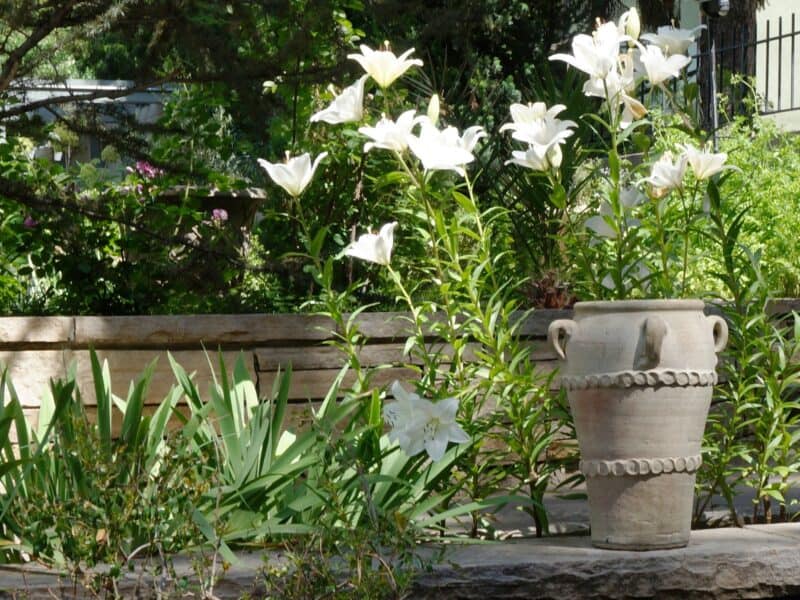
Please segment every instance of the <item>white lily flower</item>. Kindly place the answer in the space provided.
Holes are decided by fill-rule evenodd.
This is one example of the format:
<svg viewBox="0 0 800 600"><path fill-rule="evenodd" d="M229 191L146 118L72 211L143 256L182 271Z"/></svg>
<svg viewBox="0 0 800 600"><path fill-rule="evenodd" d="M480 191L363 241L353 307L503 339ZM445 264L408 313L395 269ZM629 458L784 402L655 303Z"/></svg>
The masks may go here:
<svg viewBox="0 0 800 600"><path fill-rule="evenodd" d="M459 139L459 143L460 147L472 153L478 141L488 135L481 126L471 126L465 130Z"/></svg>
<svg viewBox="0 0 800 600"><path fill-rule="evenodd" d="M512 151L512 159L506 160L505 165L514 164L537 171L546 171L560 167L563 157L562 151L557 143L551 146L531 145L527 151Z"/></svg>
<svg viewBox="0 0 800 600"><path fill-rule="evenodd" d="M689 144L682 145L683 153L691 167L696 179L701 180L707 179L726 168L724 163L727 159L727 153L712 153L706 148L700 150Z"/></svg>
<svg viewBox="0 0 800 600"><path fill-rule="evenodd" d="M414 110L410 110L401 114L396 121L384 117L378 121L374 127L365 126L358 128L360 133L374 141L365 143L363 152L367 152L373 148L385 149L401 153L408 149L408 138L411 134L413 128L422 117L417 117Z"/></svg>
<svg viewBox="0 0 800 600"><path fill-rule="evenodd" d="M362 121L363 115L363 108L364 86L368 76L364 75L357 82L346 88L337 96L334 99L328 107L314 114L310 119L311 122L322 121L331 124L337 124Z"/></svg>
<svg viewBox="0 0 800 600"><path fill-rule="evenodd" d="M386 266L390 265L393 245L393 237L394 229L398 226L398 222L392 222L383 225L378 234L369 232L361 235L358 240L352 243L345 249L344 254L350 256Z"/></svg>
<svg viewBox="0 0 800 600"><path fill-rule="evenodd" d="M437 125L440 113L440 100L438 94L433 94L430 99L427 110L427 117L433 125Z"/></svg>
<svg viewBox="0 0 800 600"><path fill-rule="evenodd" d="M475 160L471 150L481 136L478 131L465 132L464 136L459 136L458 130L454 127L448 127L443 130L438 129L427 119L423 119L419 136L409 135L407 139L410 149L422 163L425 171L442 170L452 170L463 177L465 174L464 165Z"/></svg>
<svg viewBox="0 0 800 600"><path fill-rule="evenodd" d="M584 95L595 97L608 98L611 103L618 104L622 102L622 96L633 91L636 86L634 61L636 56L630 50L626 53L622 53L617 56L616 68L610 71L604 78L590 77L583 86Z"/></svg>
<svg viewBox="0 0 800 600"><path fill-rule="evenodd" d="M641 35L641 39L649 42L659 47L668 55L687 54L689 48L696 40L700 31L705 28L705 25L701 25L690 30L677 28L668 25L657 28L657 33L648 33Z"/></svg>
<svg viewBox="0 0 800 600"><path fill-rule="evenodd" d="M622 112L619 125L622 130L633 122L642 118L648 113L647 108L638 100L624 93L620 97L623 104L623 112Z"/></svg>
<svg viewBox="0 0 800 600"><path fill-rule="evenodd" d="M548 108L544 102L536 102L527 104L515 103L510 106L510 112L513 123L508 123L503 125L499 131L503 131L509 129L516 130L525 125L536 124L540 123L543 119L554 118L567 108L561 103Z"/></svg>
<svg viewBox="0 0 800 600"><path fill-rule="evenodd" d="M348 58L356 61L361 65L365 72L375 80L381 88L386 88L413 66L422 66L422 61L418 59L407 59L414 51L413 47L397 57L393 52L387 50L373 50L365 45L360 45L361 54L349 54Z"/></svg>
<svg viewBox="0 0 800 600"><path fill-rule="evenodd" d="M681 70L691 62L691 58L681 54L673 54L669 56L665 56L661 48L655 45L645 46L639 45L640 52L639 57L646 71L647 77L653 86L657 86L674 77L675 78L679 77Z"/></svg>
<svg viewBox="0 0 800 600"><path fill-rule="evenodd" d="M583 89L585 95L590 96L604 98L608 97L611 103L622 104L623 108L619 124L620 129L624 129L634 121L643 118L648 112L645 106L638 100L631 95L636 86L635 71L635 56L631 51L618 56L618 69L610 72L604 79L591 78L585 82Z"/></svg>
<svg viewBox="0 0 800 600"><path fill-rule="evenodd" d="M519 104L512 104L511 109L512 123L505 123L499 131L512 130L512 138L533 145L549 147L556 144L562 144L569 137L575 133L569 127L577 127L576 122L569 120L561 120L554 117L567 108L563 105L559 104L549 108L542 102L525 105Z"/></svg>
<svg viewBox="0 0 800 600"><path fill-rule="evenodd" d="M592 35L580 34L575 36L572 41L573 54L557 54L550 56L548 60L560 60L586 73L592 78L603 80L616 67L621 43L630 39L627 35L620 34L616 24L609 22L600 25Z"/></svg>
<svg viewBox="0 0 800 600"><path fill-rule="evenodd" d="M384 416L392 428L388 435L389 439L397 442L407 455L413 456L425 450L433 461L438 461L444 456L449 442L462 443L470 441L469 437L455 420L458 408L458 400L454 398L447 398L434 403L414 393L407 393L396 380L392 385L391 389L396 401L384 407Z"/></svg>
<svg viewBox="0 0 800 600"><path fill-rule="evenodd" d="M650 177L644 179L653 186L656 196L661 197L666 194L669 190L682 188L683 184L683 180L687 165L687 157L683 154L675 160L671 152L666 152L653 164Z"/></svg>
<svg viewBox="0 0 800 600"><path fill-rule="evenodd" d="M421 399L417 393L409 393L400 385L398 381L394 381L390 388L396 401L386 404L383 408L383 415L386 422L390 425L391 429L388 434L389 441L398 443L405 453L409 456L413 455L410 451L414 442L411 435L407 432L407 428L415 414L419 411L419 406ZM415 454L421 450L416 450Z"/></svg>
<svg viewBox="0 0 800 600"><path fill-rule="evenodd" d="M569 127L577 127L576 123L570 120L548 119L543 119L540 123L523 126L518 128L513 132L512 137L517 140L536 146L543 146L546 148L564 143L568 137L572 136L575 132Z"/></svg>
<svg viewBox="0 0 800 600"><path fill-rule="evenodd" d="M513 123L505 123L499 131L512 130L512 138L530 144L527 152L512 152L512 158L506 164L515 164L539 171L546 171L552 168L558 168L561 164L563 156L560 147L574 132L570 127L578 126L574 121L557 119L556 116L566 108L564 105L555 105L548 109L545 103L539 102L526 105L516 104L511 105L511 114Z"/></svg>
<svg viewBox="0 0 800 600"><path fill-rule="evenodd" d="M594 232L595 236L611 239L616 239L619 233L617 229L609 223L609 219L613 222L615 221L614 212L609 202L603 201L600 206L599 210L599 214L588 218L584 223L584 227ZM642 195L634 188L626 188L621 191L620 198L620 203L624 211L630 209L640 203L643 199ZM634 227L640 225L640 221L634 218L626 217L624 223L625 228ZM596 244L596 240L592 240Z"/></svg>
<svg viewBox="0 0 800 600"><path fill-rule="evenodd" d="M591 77L584 83L583 90L584 95L591 97L608 98L613 102L624 88L621 77L617 71L613 70L603 78Z"/></svg>
<svg viewBox="0 0 800 600"><path fill-rule="evenodd" d="M327 156L328 152L321 152L312 163L308 152L296 157L290 157L287 152L287 159L285 163L271 163L263 159L258 158L258 164L266 170L271 179L293 197L298 198L310 182L319 163Z"/></svg>

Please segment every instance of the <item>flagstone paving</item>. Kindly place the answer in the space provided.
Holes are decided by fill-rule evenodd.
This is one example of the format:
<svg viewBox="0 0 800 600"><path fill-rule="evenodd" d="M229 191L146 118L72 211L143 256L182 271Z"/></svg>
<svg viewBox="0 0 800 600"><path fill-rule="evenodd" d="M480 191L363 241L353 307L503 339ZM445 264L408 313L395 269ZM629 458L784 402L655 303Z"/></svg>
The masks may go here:
<svg viewBox="0 0 800 600"><path fill-rule="evenodd" d="M585 598L598 599L656 598L677 599L791 598L800 597L800 523L700 530L693 532L689 546L683 549L645 552L626 552L602 550L591 547L589 536L568 535L537 539L525 538L485 544L451 545L446 548L442 561L418 579L411 598L430 599L551 598L560 600ZM96 597L75 587L57 573L39 568L1 568L0 573L0 598L83 598ZM229 568L213 590L215 598L260 597L260 571L264 566L263 554L240 554L238 563ZM122 597L155 597L158 579L139 573L127 573L120 580L118 590ZM177 576L196 580L195 567L189 559L177 558L174 565Z"/></svg>

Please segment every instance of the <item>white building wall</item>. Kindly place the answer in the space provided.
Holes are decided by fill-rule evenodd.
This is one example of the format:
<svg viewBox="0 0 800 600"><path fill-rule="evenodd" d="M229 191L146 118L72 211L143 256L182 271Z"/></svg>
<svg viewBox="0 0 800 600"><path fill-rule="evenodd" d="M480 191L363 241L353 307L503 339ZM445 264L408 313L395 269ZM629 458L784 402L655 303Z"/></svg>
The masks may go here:
<svg viewBox="0 0 800 600"><path fill-rule="evenodd" d="M789 36L766 43L759 44L757 50L756 79L758 92L764 98L767 110L784 110L795 106L795 110L787 111L770 116L784 128L793 131L800 131L800 35L793 37ZM800 0L768 0L765 8L759 12L757 20L757 41L789 34L794 30L800 30Z"/></svg>

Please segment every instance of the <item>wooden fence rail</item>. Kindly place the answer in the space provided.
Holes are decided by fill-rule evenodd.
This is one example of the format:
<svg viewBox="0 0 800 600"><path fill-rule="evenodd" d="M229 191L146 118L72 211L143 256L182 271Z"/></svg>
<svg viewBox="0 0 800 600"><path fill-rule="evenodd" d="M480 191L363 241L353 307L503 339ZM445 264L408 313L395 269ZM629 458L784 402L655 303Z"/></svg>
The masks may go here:
<svg viewBox="0 0 800 600"><path fill-rule="evenodd" d="M290 390L291 412L301 421L313 403L324 396L343 363L343 355L331 346L333 322L324 317L309 315L198 315L75 317L0 317L0 364L6 365L26 413L34 418L42 395L51 379L64 377L71 362L76 361L78 386L87 405L95 404L89 356L90 347L95 349L101 360L108 360L112 379L112 391L124 397L130 383L156 357L157 362L146 402L151 411L176 383L166 355L168 350L188 372L193 373L201 393L205 393L212 380L210 362L216 368L216 354L219 349L231 368L240 351L262 395L269 391L279 368L291 363L294 371ZM405 313L363 313L357 320L360 331L368 340L362 355L363 365L390 364L389 368L381 370L374 379L376 385L386 385L395 379L408 380L416 377L411 361L403 355L403 346L411 328ZM547 326L554 320L571 316L570 310L537 310L527 316L519 332L534 345L532 357L543 370L556 368L556 357L545 344ZM784 314L800 307L798 300L779 300L770 305L770 312Z"/></svg>
<svg viewBox="0 0 800 600"><path fill-rule="evenodd" d="M0 364L6 366L26 413L34 419L42 396L51 379L65 376L69 365L74 361L77 367L77 382L85 403L90 407L95 404L89 353L94 348L100 359L109 361L113 392L124 397L130 383L155 358L157 362L146 400L146 410L153 410L176 382L166 355L168 351L189 373L193 373L202 394L212 382L212 368L217 369L217 351L221 351L227 365L231 368L239 353L244 353L245 362L262 394L269 392L278 371L291 362L293 374L290 390L291 412L295 420L304 420L311 406L325 395L344 362L343 353L328 344L333 338L333 322L319 315L197 315L94 317L0 317ZM411 327L405 313L362 313L357 321L360 331L368 340L362 351L362 365L392 365L377 372L373 380L380 387L396 379L407 380L416 378L412 360L402 354ZM555 368L555 356L545 348L546 329L552 319L567 317L571 311L541 310L529 316L521 328L521 335L535 344L535 360ZM438 341L432 337L428 342L435 347Z"/></svg>

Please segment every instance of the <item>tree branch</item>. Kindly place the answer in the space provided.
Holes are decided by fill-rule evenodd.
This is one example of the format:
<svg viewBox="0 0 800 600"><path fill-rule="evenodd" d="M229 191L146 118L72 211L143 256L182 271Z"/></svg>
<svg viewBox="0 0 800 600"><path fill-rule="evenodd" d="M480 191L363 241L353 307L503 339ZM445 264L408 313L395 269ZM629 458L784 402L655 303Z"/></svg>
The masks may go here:
<svg viewBox="0 0 800 600"><path fill-rule="evenodd" d="M79 94L69 93L65 95L28 102L23 102L4 109L0 111L0 120L28 113L37 109L70 103L91 101L101 99L113 99L125 97L133 93L144 91L164 85L170 81L170 76L161 79L133 85L125 88L113 90L100 90Z"/></svg>
<svg viewBox="0 0 800 600"><path fill-rule="evenodd" d="M130 219L116 216L78 202L76 198L56 197L42 198L32 190L19 183L0 177L0 196L15 201L24 206L46 212L56 212L67 211L85 216L92 219L121 225L146 236L163 245L176 245L195 250L202 250L208 254L228 261L233 265L242 266L241 260L228 253L222 252L210 247L203 247L199 242L180 236L165 236L153 231Z"/></svg>
<svg viewBox="0 0 800 600"><path fill-rule="evenodd" d="M15 77L20 64L25 55L38 45L43 39L60 26L66 17L79 0L66 0L60 8L51 14L50 18L33 30L28 36L23 43L10 53L0 72L0 93L8 88Z"/></svg>

